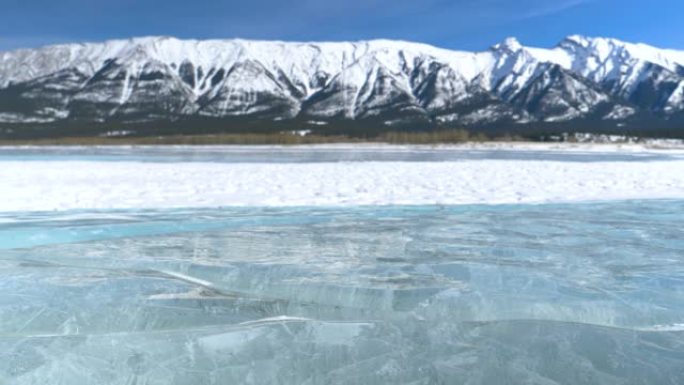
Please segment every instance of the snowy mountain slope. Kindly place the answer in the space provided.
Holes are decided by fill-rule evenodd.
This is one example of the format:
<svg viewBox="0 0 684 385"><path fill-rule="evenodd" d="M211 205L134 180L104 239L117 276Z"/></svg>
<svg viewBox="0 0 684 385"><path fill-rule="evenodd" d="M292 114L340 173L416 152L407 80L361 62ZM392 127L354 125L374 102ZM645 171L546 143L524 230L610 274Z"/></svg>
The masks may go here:
<svg viewBox="0 0 684 385"><path fill-rule="evenodd" d="M194 117L270 121L314 121L318 124L333 121L372 121L387 125L408 124L459 126L586 121L591 120L613 121L617 125L637 116L665 120L684 114L684 52L662 49L610 39L569 36L552 49L526 47L512 37L484 51L473 53L447 50L416 43L383 40L329 43L296 43L236 40L182 40L166 37L149 37L93 43L60 45L0 53L0 125L80 122L116 122L175 121Z"/></svg>

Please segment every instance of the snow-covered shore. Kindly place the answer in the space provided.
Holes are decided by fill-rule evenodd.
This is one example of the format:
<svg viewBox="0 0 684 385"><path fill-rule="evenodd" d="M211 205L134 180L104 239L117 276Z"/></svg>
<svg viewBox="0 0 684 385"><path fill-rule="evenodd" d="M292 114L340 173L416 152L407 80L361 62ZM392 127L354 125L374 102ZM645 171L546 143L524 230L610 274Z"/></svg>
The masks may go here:
<svg viewBox="0 0 684 385"><path fill-rule="evenodd" d="M108 209L180 207L346 205L433 204L487 204L565 202L628 199L684 199L684 156L675 159L648 161L609 161L575 162L532 160L471 160L440 162L393 162L277 163L220 163L198 162L163 163L123 161L119 162L87 161L0 161L0 211L35 211L81 209ZM597 151L597 146L564 147L563 151ZM631 147L623 148L599 146L614 151L652 151Z"/></svg>

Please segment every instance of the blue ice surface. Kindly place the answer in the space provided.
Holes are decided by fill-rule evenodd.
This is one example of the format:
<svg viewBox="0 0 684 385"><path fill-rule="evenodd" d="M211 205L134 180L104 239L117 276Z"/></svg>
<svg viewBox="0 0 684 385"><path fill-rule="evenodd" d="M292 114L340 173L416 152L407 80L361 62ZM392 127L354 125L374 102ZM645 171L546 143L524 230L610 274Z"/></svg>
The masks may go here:
<svg viewBox="0 0 684 385"><path fill-rule="evenodd" d="M681 385L684 378L684 201L628 201L602 203L478 206L386 206L346 208L248 208L4 213L0 220L0 384L602 384Z"/></svg>

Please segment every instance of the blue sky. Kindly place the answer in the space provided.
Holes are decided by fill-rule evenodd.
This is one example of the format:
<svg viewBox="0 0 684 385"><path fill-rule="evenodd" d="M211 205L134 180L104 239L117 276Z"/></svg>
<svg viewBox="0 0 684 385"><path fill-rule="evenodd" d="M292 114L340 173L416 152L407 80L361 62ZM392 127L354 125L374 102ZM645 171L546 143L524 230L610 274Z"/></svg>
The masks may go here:
<svg viewBox="0 0 684 385"><path fill-rule="evenodd" d="M227 0L3 0L0 15L0 50L76 41L91 41L147 35L169 35L184 38L233 38L295 40L355 40L379 38L399 39L423 42L451 49L483 50L508 36L516 36L526 45L550 47L569 34L613 37L629 41L643 42L662 47L684 49L684 2L680 0L384 0L247 0L243 1Z"/></svg>

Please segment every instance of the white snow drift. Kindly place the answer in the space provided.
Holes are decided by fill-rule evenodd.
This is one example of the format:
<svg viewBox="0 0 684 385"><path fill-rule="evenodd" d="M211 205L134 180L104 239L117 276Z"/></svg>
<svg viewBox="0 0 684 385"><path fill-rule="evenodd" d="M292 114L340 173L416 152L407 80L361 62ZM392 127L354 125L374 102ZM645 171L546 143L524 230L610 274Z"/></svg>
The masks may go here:
<svg viewBox="0 0 684 385"><path fill-rule="evenodd" d="M160 163L79 161L9 161L0 163L0 211L190 207L248 206L349 205L484 204L563 202L623 199L651 199L684 198L684 158L678 160L635 162L610 161L588 162L541 161L533 160L470 160L447 162L368 162L280 164L276 163Z"/></svg>

